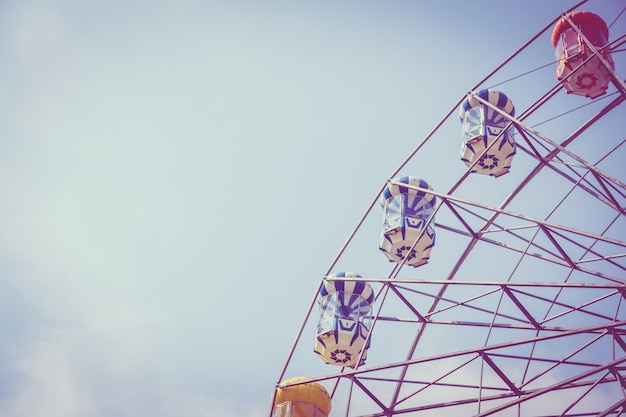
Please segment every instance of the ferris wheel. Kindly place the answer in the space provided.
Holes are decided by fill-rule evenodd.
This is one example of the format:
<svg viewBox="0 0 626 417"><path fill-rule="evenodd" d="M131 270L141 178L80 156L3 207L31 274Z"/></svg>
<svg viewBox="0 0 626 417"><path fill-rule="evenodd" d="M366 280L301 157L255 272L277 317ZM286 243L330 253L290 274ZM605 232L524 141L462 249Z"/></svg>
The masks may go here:
<svg viewBox="0 0 626 417"><path fill-rule="evenodd" d="M600 16L580 3L557 17L460 98L391 175L381 180L380 189L322 278L271 395L270 416L301 416L519 416L626 416L626 120L626 84L617 72L626 70L626 16ZM548 47L553 48L556 59L547 66L525 59L531 49ZM459 145L453 158L447 156L451 136ZM455 172L448 182L441 182L438 171Z"/></svg>

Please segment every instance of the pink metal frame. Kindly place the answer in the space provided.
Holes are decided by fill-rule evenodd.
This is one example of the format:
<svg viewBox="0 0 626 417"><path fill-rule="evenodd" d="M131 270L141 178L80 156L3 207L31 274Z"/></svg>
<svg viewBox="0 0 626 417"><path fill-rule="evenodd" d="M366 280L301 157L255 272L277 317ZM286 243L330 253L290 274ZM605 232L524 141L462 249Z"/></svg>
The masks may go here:
<svg viewBox="0 0 626 417"><path fill-rule="evenodd" d="M590 162L570 147L619 108L623 113L626 85L607 64L612 74L612 87L589 118L557 142L527 122L562 93L562 86L557 83L515 118L507 116L517 132L518 153L535 164L496 206L470 200L459 193L470 175L470 168L445 192L431 191L439 200L434 219L436 231L466 243L449 266L447 274L436 279L417 278L402 265L394 264L387 276L356 278L378 286L373 317L372 342L367 365L354 368L327 367L318 375L306 375L325 385L333 395L333 416L524 416L619 416L626 412L626 243L626 186L623 181L626 168L617 173L604 171L600 162L614 155L626 155L626 137L597 142L606 148L600 161ZM602 229L567 225L553 221L552 211L540 215L522 214L509 209L534 181L548 174L571 186L571 191L595 202L602 211L604 224ZM465 265L477 250L503 254L514 254L520 262L500 280L483 280L479 271L469 274ZM315 293L276 384L301 370L294 359L297 349L311 349L312 338L304 332L316 318ZM450 119L454 119L463 96L388 178L395 178ZM373 211L384 184L322 278L330 276L370 215L380 217ZM555 24L559 15L471 90L476 90ZM615 51L626 43L626 34L620 35L608 46ZM525 271L521 265L528 260L535 268ZM446 248L435 246L433 257ZM585 0L566 12L579 9ZM554 205L562 205L570 193Z"/></svg>

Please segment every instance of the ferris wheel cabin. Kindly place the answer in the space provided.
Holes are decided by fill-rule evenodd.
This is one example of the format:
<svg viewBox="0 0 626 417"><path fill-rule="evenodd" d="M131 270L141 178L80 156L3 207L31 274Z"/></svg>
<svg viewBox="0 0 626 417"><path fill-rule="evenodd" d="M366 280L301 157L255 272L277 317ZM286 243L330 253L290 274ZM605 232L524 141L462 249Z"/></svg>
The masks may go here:
<svg viewBox="0 0 626 417"><path fill-rule="evenodd" d="M350 272L341 272L332 275L323 283L317 298L319 306L319 316L315 348L314 350L326 363L344 367L356 367L359 356L361 357L360 366L365 362L370 342L369 335L371 324L371 309L374 298L373 288L366 281L351 281L343 280L339 278L361 278L360 275Z"/></svg>
<svg viewBox="0 0 626 417"><path fill-rule="evenodd" d="M318 382L307 382L309 378L303 377L296 377L285 380L281 383L276 390L272 417L327 417L330 412L332 404L330 395L326 389Z"/></svg>
<svg viewBox="0 0 626 417"><path fill-rule="evenodd" d="M383 209L382 227L379 244L379 248L391 262L417 267L426 264L430 257L431 250L435 243L435 231L433 225L433 221L429 221L433 215L436 202L436 197L424 190L433 190L426 181L412 176L406 176L392 180L384 189L379 200Z"/></svg>
<svg viewBox="0 0 626 417"><path fill-rule="evenodd" d="M609 30L604 20L594 13L586 11L574 11L561 18L554 27L551 38L552 45L555 50L555 55L558 63L556 71L557 77L562 83L567 93L584 96L590 98L595 98L605 93L610 81L610 72L615 68L608 46Z"/></svg>
<svg viewBox="0 0 626 417"><path fill-rule="evenodd" d="M515 116L515 110L512 102L504 93L491 89L486 89L470 95L460 104L459 115L462 125L462 143L460 151L462 161L470 168L471 172L497 177L509 172L516 150L516 146L512 127L507 128L511 120L505 115Z"/></svg>

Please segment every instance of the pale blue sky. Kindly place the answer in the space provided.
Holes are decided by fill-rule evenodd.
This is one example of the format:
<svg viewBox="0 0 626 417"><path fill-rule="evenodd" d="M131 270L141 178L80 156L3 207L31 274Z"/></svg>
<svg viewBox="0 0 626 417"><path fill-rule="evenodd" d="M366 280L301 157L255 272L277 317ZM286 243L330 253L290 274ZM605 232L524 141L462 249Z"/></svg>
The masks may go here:
<svg viewBox="0 0 626 417"><path fill-rule="evenodd" d="M266 415L273 386L320 278L381 185L412 148L475 83L556 16L576 2L534 0L525 2L481 1L199 1L6 0L0 7L0 224L0 416L152 416L260 417ZM595 13L616 16L620 1L592 1ZM549 42L543 52L532 58L539 66L554 59ZM456 135L451 143L450 158L458 158Z"/></svg>

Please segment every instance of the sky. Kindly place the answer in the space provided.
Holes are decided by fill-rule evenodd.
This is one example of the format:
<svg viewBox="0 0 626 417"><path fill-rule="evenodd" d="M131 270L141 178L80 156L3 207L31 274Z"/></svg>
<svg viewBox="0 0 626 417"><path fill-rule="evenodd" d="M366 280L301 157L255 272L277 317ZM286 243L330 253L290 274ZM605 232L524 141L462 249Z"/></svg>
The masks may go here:
<svg viewBox="0 0 626 417"><path fill-rule="evenodd" d="M4 0L0 5L0 339L0 416L153 416L261 417L267 414L274 384L322 275L381 185L416 144L474 84L574 2L569 1L483 2L426 1L313 1L87 0ZM619 2L597 0L593 11L617 16ZM544 55L533 57L543 64L554 58L549 44Z"/></svg>

